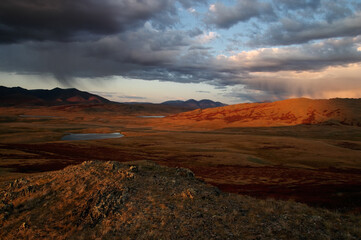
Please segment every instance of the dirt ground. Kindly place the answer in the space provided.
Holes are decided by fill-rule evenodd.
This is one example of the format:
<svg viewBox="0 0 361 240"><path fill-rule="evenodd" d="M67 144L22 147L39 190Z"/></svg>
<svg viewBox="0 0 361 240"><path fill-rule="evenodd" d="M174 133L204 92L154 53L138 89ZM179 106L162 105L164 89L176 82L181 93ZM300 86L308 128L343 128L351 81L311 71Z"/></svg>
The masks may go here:
<svg viewBox="0 0 361 240"><path fill-rule="evenodd" d="M263 198L270 198L292 200L314 206L361 213L361 127L337 125L301 125L284 127L228 128L214 130L185 128L176 128L162 124L162 119L139 118L148 112L126 114L114 111L81 111L76 108L59 109L51 108L0 108L0 184L6 184L9 180L42 172L61 169L67 166L91 160L112 161L124 161L150 160L163 165L189 168L199 177L223 190ZM125 137L114 139L82 141L60 141L61 137L69 133L109 133L112 132L121 132Z"/></svg>

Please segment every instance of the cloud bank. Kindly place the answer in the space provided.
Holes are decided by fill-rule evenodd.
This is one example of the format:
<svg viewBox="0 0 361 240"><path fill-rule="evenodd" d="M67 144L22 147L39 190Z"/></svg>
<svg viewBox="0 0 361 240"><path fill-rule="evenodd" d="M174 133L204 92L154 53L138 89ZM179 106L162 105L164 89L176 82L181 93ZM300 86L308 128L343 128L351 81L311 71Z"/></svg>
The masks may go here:
<svg viewBox="0 0 361 240"><path fill-rule="evenodd" d="M360 65L361 61L361 4L353 1L331 1L321 0L285 1L239 0L229 4L218 2L178 0L144 0L140 1L124 0L81 0L77 1L63 0L40 0L36 1L14 0L2 0L0 4L0 72L40 75L52 75L59 81L69 85L77 78L106 78L116 76L138 79L168 81L184 83L196 83L205 82L220 88L230 87L232 91L226 94L244 101L260 101L305 96L320 98L325 97L347 96L361 97ZM226 35L243 35L238 43L244 50L228 52L219 48L219 44L227 45L232 43ZM184 14L190 17L196 12L193 26L187 26L184 22ZM248 29L255 29L258 31L245 31Z"/></svg>
<svg viewBox="0 0 361 240"><path fill-rule="evenodd" d="M253 18L259 18L265 20L269 20L275 18L275 14L271 4L265 2L261 2L257 0L238 0L235 6L226 6L221 2L217 2L209 6L209 11L206 15L205 20L208 24L212 24L218 28L229 28L238 23L239 22L247 21Z"/></svg>

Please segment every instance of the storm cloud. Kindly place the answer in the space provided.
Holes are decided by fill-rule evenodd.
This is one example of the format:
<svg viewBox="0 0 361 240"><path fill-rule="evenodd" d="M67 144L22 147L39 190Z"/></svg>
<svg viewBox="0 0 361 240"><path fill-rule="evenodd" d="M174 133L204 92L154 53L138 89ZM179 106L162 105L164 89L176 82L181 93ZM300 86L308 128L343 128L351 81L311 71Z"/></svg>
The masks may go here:
<svg viewBox="0 0 361 240"><path fill-rule="evenodd" d="M305 22L292 18L283 18L277 23L271 26L266 32L254 37L250 43L250 45L264 45L268 46L279 45L288 45L306 43L315 40L326 39L330 38L343 37L356 36L361 34L361 11L350 16L331 22L324 21L320 22Z"/></svg>
<svg viewBox="0 0 361 240"><path fill-rule="evenodd" d="M195 81L195 75L199 76L208 74L207 72L203 73L195 74L198 70L206 65L207 58L212 58L207 53L208 49L197 48L200 40L191 38L190 35L182 31L175 30L171 30L160 32L147 26L134 31L125 33L118 35L104 37L96 41L78 42L31 42L8 45L0 45L0 70L14 72L38 74L53 74L58 80L63 82L70 81L74 77L87 77L91 78L112 76L117 75L141 79L156 80L164 80L182 82L190 82ZM197 77L200 81L204 80L208 77Z"/></svg>
<svg viewBox="0 0 361 240"><path fill-rule="evenodd" d="M360 50L361 36L352 38L334 39L330 39L315 43L311 43L300 46L293 46L278 48L263 48L251 51L245 51L229 57L222 57L227 66L231 66L235 68L242 68L252 72L270 72L285 71L289 70L294 71L318 71L330 66L348 65L346 64L361 62L361 52Z"/></svg>
<svg viewBox="0 0 361 240"><path fill-rule="evenodd" d="M341 37L357 36L361 34L361 5L353 3L349 1L342 0L338 1L332 0L328 1L322 0L312 1L305 0L299 1L282 1L273 1L273 5L277 16L277 21L270 22L263 31L259 31L251 36L248 42L249 45L255 47L298 44L307 43L311 41L318 40Z"/></svg>
<svg viewBox="0 0 361 240"><path fill-rule="evenodd" d="M292 10L304 8L315 9L319 7L321 2L321 0L273 0L274 4L278 6L287 10Z"/></svg>
<svg viewBox="0 0 361 240"><path fill-rule="evenodd" d="M172 19L171 15L175 15L174 2L170 0L144 0L140 1L124 0L120 1L108 0L79 0L75 1L69 0L39 0L35 1L21 0L2 0L0 3L0 42L6 43L19 42L27 40L40 40L67 41L82 38L89 38L91 34L96 35L115 34L140 25L150 18L156 19L161 18L165 24L170 24Z"/></svg>
<svg viewBox="0 0 361 240"><path fill-rule="evenodd" d="M39 0L34 1L22 0L2 0L0 3L0 43L11 43L29 40L46 41L44 40L61 41L77 41L91 38L100 35L116 34L131 29L138 27L143 25L145 21L152 19L153 23L159 27L169 26L177 22L176 1L185 6L190 6L191 1L185 0L143 0L139 1L127 0L114 1L114 0ZM193 1L193 4L204 2L203 0Z"/></svg>
<svg viewBox="0 0 361 240"><path fill-rule="evenodd" d="M216 26L218 28L229 28L238 23L238 22L247 21L253 18L271 19L275 17L271 4L263 2L256 0L238 0L235 6L226 6L221 2L217 2L209 6L209 11L206 15L205 20L206 23Z"/></svg>
<svg viewBox="0 0 361 240"><path fill-rule="evenodd" d="M115 76L119 76L132 79L155 80L184 83L199 83L204 82L220 88L232 87L232 92L228 95L250 101L286 98L292 96L306 96L317 97L317 92L325 92L350 91L351 87L361 90L361 85L357 78L361 61L361 5L350 1L330 1L318 0L290 1L236 0L230 5L220 2L208 5L206 0L191 1L187 0L80 0L76 1L64 0L39 0L35 1L17 0L2 0L0 4L0 72L46 76L53 76L65 85L71 85L76 78L105 79ZM190 24L182 19L193 7L197 8L196 24ZM230 34L241 35L241 40L229 40ZM226 43L239 47L223 48L219 46ZM245 29L251 31L241 31L243 25L248 25ZM334 73L337 77L326 74L327 71ZM345 74L349 68L351 75ZM347 76L342 81L341 74Z"/></svg>

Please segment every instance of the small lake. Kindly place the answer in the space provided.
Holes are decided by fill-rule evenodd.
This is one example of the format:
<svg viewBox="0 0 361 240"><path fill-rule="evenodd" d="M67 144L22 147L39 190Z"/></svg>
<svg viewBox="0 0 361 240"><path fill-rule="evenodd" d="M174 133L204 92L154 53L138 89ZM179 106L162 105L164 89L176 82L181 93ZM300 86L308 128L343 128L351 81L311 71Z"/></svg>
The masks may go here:
<svg viewBox="0 0 361 240"><path fill-rule="evenodd" d="M85 134L69 134L65 136L64 136L60 139L64 141L81 140L93 140L106 139L119 138L124 136L123 134L119 133L87 133Z"/></svg>
<svg viewBox="0 0 361 240"><path fill-rule="evenodd" d="M37 115L19 115L19 117L26 118L61 118L63 117L51 116Z"/></svg>
<svg viewBox="0 0 361 240"><path fill-rule="evenodd" d="M140 118L163 118L166 116L137 116Z"/></svg>

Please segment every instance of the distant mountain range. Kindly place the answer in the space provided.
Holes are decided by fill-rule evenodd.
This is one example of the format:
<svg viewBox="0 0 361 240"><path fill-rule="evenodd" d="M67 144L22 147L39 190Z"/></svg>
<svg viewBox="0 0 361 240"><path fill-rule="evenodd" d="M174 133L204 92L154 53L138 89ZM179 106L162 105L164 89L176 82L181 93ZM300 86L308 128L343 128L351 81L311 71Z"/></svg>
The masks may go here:
<svg viewBox="0 0 361 240"><path fill-rule="evenodd" d="M222 107L227 105L220 102L215 102L211 100L205 99L199 101L192 99L190 99L186 101L178 100L167 101L162 103L163 105L167 105L183 107L193 109L205 109L207 108Z"/></svg>
<svg viewBox="0 0 361 240"><path fill-rule="evenodd" d="M0 86L0 106L53 106L73 104L100 104L115 103L103 97L73 88L66 89L56 88L49 90L39 89L33 90L29 90L19 87L7 88L9 87ZM178 109L182 109L185 111L202 108L201 109L225 106L225 104L205 99L198 101L192 99L185 101L176 100L164 102L160 104L144 103L122 103L128 105L146 105L144 106L157 105L167 107L175 107Z"/></svg>
<svg viewBox="0 0 361 240"><path fill-rule="evenodd" d="M82 91L80 91L74 88L67 89L55 88L51 90L45 90L41 89L33 90L29 90L19 87L15 87L11 88L0 86L0 105L3 106L26 105L46 105L50 106L55 105L74 104L89 103L110 103L111 101L97 95Z"/></svg>

